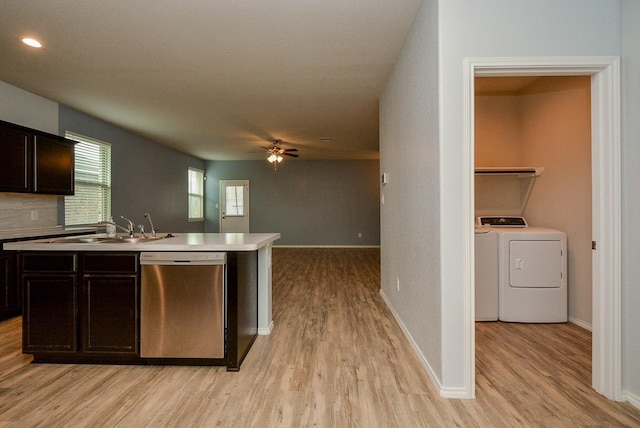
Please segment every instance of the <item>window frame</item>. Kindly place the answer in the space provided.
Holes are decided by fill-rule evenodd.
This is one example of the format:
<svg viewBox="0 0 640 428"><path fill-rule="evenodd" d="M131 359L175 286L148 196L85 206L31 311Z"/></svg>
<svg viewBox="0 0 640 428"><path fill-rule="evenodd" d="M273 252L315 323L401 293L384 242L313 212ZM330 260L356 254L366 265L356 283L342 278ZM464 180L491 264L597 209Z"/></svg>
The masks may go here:
<svg viewBox="0 0 640 428"><path fill-rule="evenodd" d="M205 211L204 202L205 184L206 178L203 170L193 167L188 167L187 199L188 217L188 222L199 222L205 220ZM192 198L199 199L200 211L200 217L192 216ZM195 173L199 176L199 182L200 192L197 192L197 189L192 189L192 180L191 176Z"/></svg>
<svg viewBox="0 0 640 428"><path fill-rule="evenodd" d="M76 142L74 149L75 155L74 173L75 189L74 195L64 196L64 212L65 226L95 225L111 219L112 189L112 144L107 142L103 141L67 130L64 137ZM95 206L95 200L100 201L96 204L102 208L98 210L98 218L89 219L91 214L84 215L86 221L78 222L84 216L80 214L69 215L74 205L78 205L78 200L85 201L82 205ZM77 151L81 144L93 145L93 149L98 153L97 160L85 162L83 166L96 169L87 171L79 171L79 164L83 158L82 154ZM85 200L79 194L84 190L88 190L85 194ZM70 202L73 198L76 202ZM94 178L87 178L93 175Z"/></svg>

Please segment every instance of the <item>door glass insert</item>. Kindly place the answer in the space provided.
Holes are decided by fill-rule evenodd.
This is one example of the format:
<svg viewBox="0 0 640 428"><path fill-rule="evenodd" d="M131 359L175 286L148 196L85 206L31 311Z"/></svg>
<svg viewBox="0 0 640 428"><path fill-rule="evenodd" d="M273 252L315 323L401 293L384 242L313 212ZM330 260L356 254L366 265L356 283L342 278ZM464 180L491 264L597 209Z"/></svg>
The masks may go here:
<svg viewBox="0 0 640 428"><path fill-rule="evenodd" d="M230 216L244 216L244 207L243 203L244 185L230 185L226 187L226 206L225 215Z"/></svg>

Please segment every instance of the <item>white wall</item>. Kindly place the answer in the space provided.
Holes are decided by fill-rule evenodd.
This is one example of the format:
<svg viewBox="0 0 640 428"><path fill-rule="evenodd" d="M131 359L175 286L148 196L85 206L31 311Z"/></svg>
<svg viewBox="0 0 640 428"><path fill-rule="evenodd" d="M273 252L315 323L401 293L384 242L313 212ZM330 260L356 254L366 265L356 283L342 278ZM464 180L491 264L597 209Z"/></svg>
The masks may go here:
<svg viewBox="0 0 640 428"><path fill-rule="evenodd" d="M439 2L440 80L441 111L440 124L440 170L441 218L442 320L442 340L443 382L447 388L465 388L465 329L464 284L468 274L461 265L460 256L465 253L464 242L473 238L465 236L465 227L471 219L466 218L463 176L468 166L463 163L465 157L463 79L463 60L468 57L578 56L591 55L600 56L621 55L620 2L595 0L541 0L528 2L507 0L482 1L468 0L447 0Z"/></svg>
<svg viewBox="0 0 640 428"><path fill-rule="evenodd" d="M58 133L58 104L54 102L0 81L0 120L24 126L57 135Z"/></svg>
<svg viewBox="0 0 640 428"><path fill-rule="evenodd" d="M0 120L58 135L58 104L29 92L0 81ZM57 214L57 208L60 197L51 195L35 195L12 193L0 193L0 230L30 229L34 228L53 227L60 223ZM33 220L31 213L35 209L38 213L37 219Z"/></svg>
<svg viewBox="0 0 640 428"><path fill-rule="evenodd" d="M636 0L624 0L623 5L623 43L622 74L623 97L622 104L623 122L622 135L623 175L622 179L623 217L622 281L623 285L623 389L626 393L626 398L634 402L635 406L640 407L640 365L638 356L640 356L640 291L640 248L638 244L640 240L640 221L638 221L640 210L640 192L638 188L640 181L640 121L638 115L640 111L640 38L640 3Z"/></svg>
<svg viewBox="0 0 640 428"><path fill-rule="evenodd" d="M424 0L420 8L396 66L388 82L380 103L380 171L388 173L388 184L382 186L381 195L385 201L381 208L381 292L428 368L436 383L442 384L442 326L440 264L440 217L438 127L439 105L438 91L437 32L437 6L435 0ZM396 277L400 283L400 292L396 287Z"/></svg>

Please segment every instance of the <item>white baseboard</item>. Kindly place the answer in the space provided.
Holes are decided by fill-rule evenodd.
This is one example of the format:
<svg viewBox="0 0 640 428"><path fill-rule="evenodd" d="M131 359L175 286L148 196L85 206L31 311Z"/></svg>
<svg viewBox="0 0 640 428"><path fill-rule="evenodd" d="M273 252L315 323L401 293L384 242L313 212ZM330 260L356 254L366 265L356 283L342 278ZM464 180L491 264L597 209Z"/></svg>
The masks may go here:
<svg viewBox="0 0 640 428"><path fill-rule="evenodd" d="M258 328L258 335L270 335L273 330L274 324L272 320L270 324L268 327L264 328Z"/></svg>
<svg viewBox="0 0 640 428"><path fill-rule="evenodd" d="M587 330L593 332L592 325L587 323L583 321L573 317L569 317L568 321L571 323L575 324Z"/></svg>
<svg viewBox="0 0 640 428"><path fill-rule="evenodd" d="M381 288L380 293L384 301L391 312L394 318L400 327L426 372L442 397L449 398L469 398L466 390L462 388L447 388L443 386L424 355L419 348L406 327L384 293L384 292Z"/></svg>
<svg viewBox="0 0 640 428"><path fill-rule="evenodd" d="M631 393L624 391L623 394L623 400L628 402L632 405L638 409L640 409L640 397L637 396Z"/></svg>

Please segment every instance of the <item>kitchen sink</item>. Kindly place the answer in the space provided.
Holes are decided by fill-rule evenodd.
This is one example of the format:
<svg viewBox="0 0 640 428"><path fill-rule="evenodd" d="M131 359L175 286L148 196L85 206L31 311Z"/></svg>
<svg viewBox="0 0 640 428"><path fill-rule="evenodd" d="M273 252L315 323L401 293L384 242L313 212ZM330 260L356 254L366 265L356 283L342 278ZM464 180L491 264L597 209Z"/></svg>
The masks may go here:
<svg viewBox="0 0 640 428"><path fill-rule="evenodd" d="M73 237L71 238L60 238L49 241L49 243L95 243L115 241L119 240L118 238L96 237Z"/></svg>
<svg viewBox="0 0 640 428"><path fill-rule="evenodd" d="M132 238L130 237L126 237L110 238L114 240L113 242L130 243L140 243L151 242L155 241L170 238L174 236L172 234L171 236L153 237L136 237Z"/></svg>
<svg viewBox="0 0 640 428"><path fill-rule="evenodd" d="M111 244L118 243L129 244L144 243L171 238L174 235L168 234L169 235L154 237L130 237L126 236L110 237L97 237L89 236L79 237L61 238L49 241L49 243L76 243L74 244L83 243L107 243Z"/></svg>

